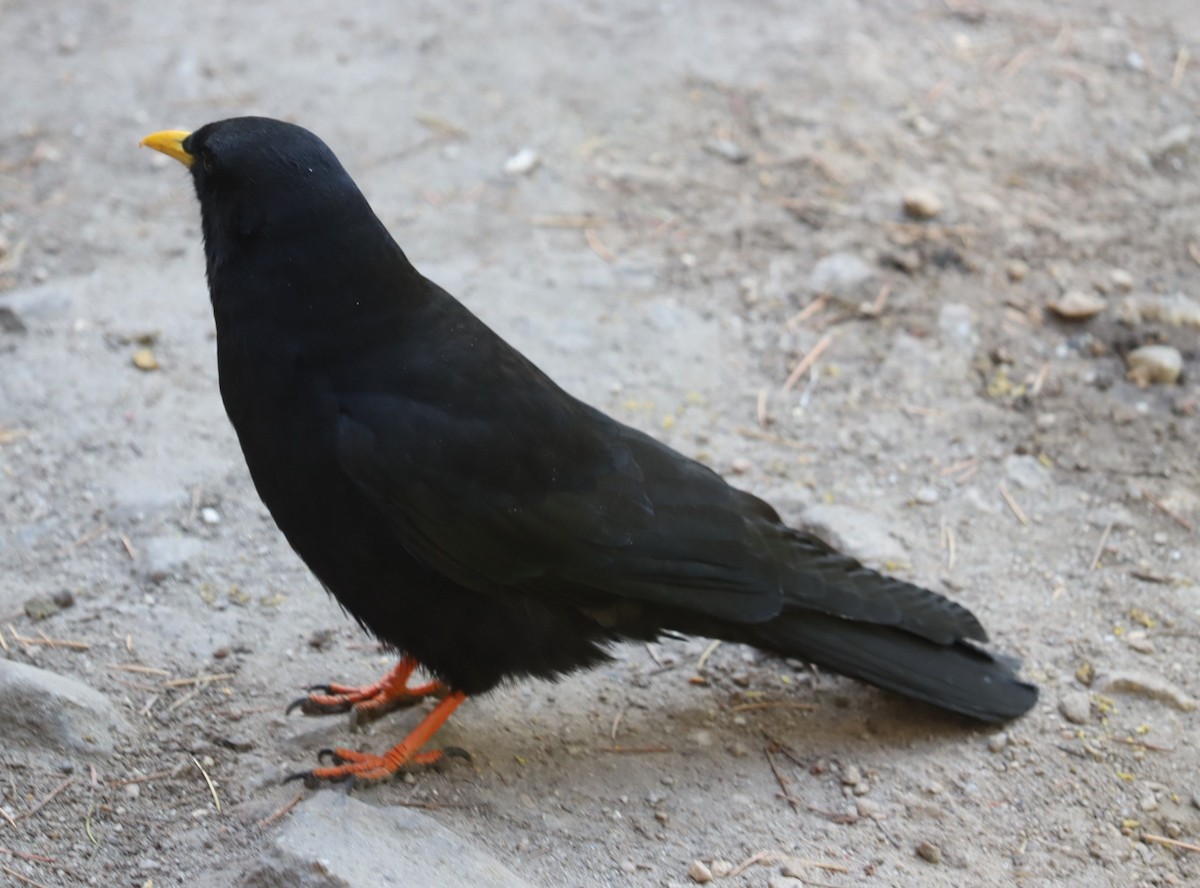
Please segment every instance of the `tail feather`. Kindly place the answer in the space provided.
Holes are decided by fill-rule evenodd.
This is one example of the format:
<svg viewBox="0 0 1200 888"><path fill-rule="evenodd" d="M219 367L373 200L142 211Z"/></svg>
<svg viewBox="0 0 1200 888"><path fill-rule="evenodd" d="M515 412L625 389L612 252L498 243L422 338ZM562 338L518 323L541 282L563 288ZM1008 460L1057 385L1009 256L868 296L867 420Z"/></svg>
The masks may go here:
<svg viewBox="0 0 1200 888"><path fill-rule="evenodd" d="M747 642L789 657L795 657L891 691L988 722L1001 722L1017 717L1031 708L1038 700L1037 688L1018 679L1009 663L961 639L945 645L893 627L853 621L814 612L788 611L770 622L751 627Z"/></svg>

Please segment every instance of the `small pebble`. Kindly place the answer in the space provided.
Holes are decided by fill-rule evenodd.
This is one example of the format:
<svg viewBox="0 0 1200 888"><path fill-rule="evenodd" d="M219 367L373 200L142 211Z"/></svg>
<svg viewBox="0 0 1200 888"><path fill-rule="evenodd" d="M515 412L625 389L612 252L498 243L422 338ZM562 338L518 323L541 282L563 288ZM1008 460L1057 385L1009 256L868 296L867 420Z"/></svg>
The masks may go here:
<svg viewBox="0 0 1200 888"><path fill-rule="evenodd" d="M124 793L128 799L139 799L141 788L139 783L128 783L123 788Z"/></svg>
<svg viewBox="0 0 1200 888"><path fill-rule="evenodd" d="M1009 742L1009 735L1005 732L1000 732L989 737L987 743L988 750L994 753L998 753L1004 750L1007 746Z"/></svg>
<svg viewBox="0 0 1200 888"><path fill-rule="evenodd" d="M211 507L205 507L200 510L200 518L205 524L212 525L220 524L221 517L218 511Z"/></svg>
<svg viewBox="0 0 1200 888"><path fill-rule="evenodd" d="M1198 792L1193 794L1191 801L1194 808L1200 811L1200 792Z"/></svg>
<svg viewBox="0 0 1200 888"><path fill-rule="evenodd" d="M540 164L541 159L539 154L532 148L524 147L506 161L503 168L505 173L510 176L528 175Z"/></svg>
<svg viewBox="0 0 1200 888"><path fill-rule="evenodd" d="M699 860L694 860L689 867L687 872L692 881L699 884L704 884L712 881L713 877L711 870L708 865Z"/></svg>
<svg viewBox="0 0 1200 888"><path fill-rule="evenodd" d="M844 770L841 777L841 781L844 785L851 786L855 786L862 782L862 777L860 769L857 766L851 765Z"/></svg>
<svg viewBox="0 0 1200 888"><path fill-rule="evenodd" d="M637 873L637 865L632 861L627 860L620 863L619 868L623 873L631 875Z"/></svg>
<svg viewBox="0 0 1200 888"><path fill-rule="evenodd" d="M729 875L735 867L731 862L721 859L714 859L711 864L710 868L714 878L723 878Z"/></svg>
<svg viewBox="0 0 1200 888"><path fill-rule="evenodd" d="M1128 378L1139 386L1144 387L1154 384L1174 384L1180 377L1183 363L1182 356L1178 349L1164 345L1146 345L1132 351L1126 356L1126 362L1129 369Z"/></svg>
<svg viewBox="0 0 1200 888"><path fill-rule="evenodd" d="M735 741L729 748L730 754L737 758L746 757L749 753L749 749L746 744L740 741Z"/></svg>
<svg viewBox="0 0 1200 888"><path fill-rule="evenodd" d="M50 596L54 604L63 609L69 608L75 605L75 596L68 590L61 590L54 593Z"/></svg>
<svg viewBox="0 0 1200 888"><path fill-rule="evenodd" d="M926 486L919 489L914 496L914 501L922 505L932 505L937 503L940 498L939 492L933 487Z"/></svg>
<svg viewBox="0 0 1200 888"><path fill-rule="evenodd" d="M878 818L882 811L881 805L868 798L864 797L856 800L856 809L859 816L865 818Z"/></svg>
<svg viewBox="0 0 1200 888"><path fill-rule="evenodd" d="M721 139L716 139L706 142L703 147L705 151L735 164L740 164L746 162L750 155L742 146L733 141Z"/></svg>
<svg viewBox="0 0 1200 888"><path fill-rule="evenodd" d="M1132 275L1127 271L1123 269L1117 268L1110 271L1110 279L1114 287L1121 292L1129 292L1133 289L1134 281Z"/></svg>
<svg viewBox="0 0 1200 888"><path fill-rule="evenodd" d="M1069 691L1061 697L1059 705L1060 714L1068 721L1075 724L1087 724L1091 719L1091 704L1090 695L1085 691Z"/></svg>
<svg viewBox="0 0 1200 888"><path fill-rule="evenodd" d="M932 780L926 784L924 788L925 792L931 795L939 795L945 793L945 786L936 780Z"/></svg>
<svg viewBox="0 0 1200 888"><path fill-rule="evenodd" d="M744 457L737 457L732 460L730 467L733 474L740 475L744 474L750 470L751 466L750 460Z"/></svg>
<svg viewBox="0 0 1200 888"><path fill-rule="evenodd" d="M941 863L942 855L939 847L928 841L922 841L916 848L917 855L923 859L933 864Z"/></svg>
<svg viewBox="0 0 1200 888"><path fill-rule="evenodd" d="M147 372L159 369L159 365L153 351L147 347L136 351L132 357L132 362L136 368Z"/></svg>
<svg viewBox="0 0 1200 888"><path fill-rule="evenodd" d="M905 214L912 218L922 220L932 219L940 214L943 208L942 202L932 191L922 188L916 188L908 191L904 194L902 203Z"/></svg>
<svg viewBox="0 0 1200 888"><path fill-rule="evenodd" d="M1006 274L1010 282L1017 283L1025 280L1029 273L1030 269L1029 265L1022 260L1011 260L1006 267Z"/></svg>
<svg viewBox="0 0 1200 888"><path fill-rule="evenodd" d="M1103 297L1093 293L1076 290L1069 290L1058 297L1048 301L1047 306L1052 312L1064 319L1077 321L1091 318L1105 310L1107 303Z"/></svg>

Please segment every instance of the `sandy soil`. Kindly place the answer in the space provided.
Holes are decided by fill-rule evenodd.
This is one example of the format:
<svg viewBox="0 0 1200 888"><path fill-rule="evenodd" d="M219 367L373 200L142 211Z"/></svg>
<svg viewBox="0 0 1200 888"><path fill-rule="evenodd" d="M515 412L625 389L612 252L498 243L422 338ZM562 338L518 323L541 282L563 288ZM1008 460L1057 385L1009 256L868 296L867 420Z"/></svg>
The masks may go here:
<svg viewBox="0 0 1200 888"><path fill-rule="evenodd" d="M418 805L537 885L682 885L696 860L717 870L771 852L719 885L799 884L780 873L787 857L808 885L1185 885L1200 878L1200 756L1197 745L1200 648L1197 328L1127 307L1200 291L1200 6L1189 0L1149 3L911 0L887 4L750 2L426 3L267 4L0 0L0 305L11 309L0 329L0 656L82 680L109 696L134 728L113 755L85 761L53 750L0 749L0 884L234 885L291 815L261 823L298 793L277 780L337 741L384 749L420 714L398 714L354 737L343 720L285 719L282 708L307 682L376 677L390 662L329 600L284 543L255 495L219 402L196 207L183 171L135 145L146 132L251 112L303 122L333 146L414 261L577 394L729 473L797 521L816 523L879 564L964 601L1043 688L1043 703L1004 731L992 731L754 651L696 641L620 648L611 666L555 684L523 684L468 703L443 734L474 761L357 793L372 806ZM1126 378L1125 353L1149 341L1175 345L1185 360L1181 383L1140 388ZM1069 290L1100 298L1100 314L1066 323L1045 308ZM941 211L919 222L901 208L912 188L930 191ZM36 621L25 604L67 590L75 604ZM788 371L828 335L814 368L785 393ZM538 154L532 171L503 171L522 147ZM223 803L219 815L197 766L203 765ZM158 369L135 367L138 350L149 349Z"/></svg>

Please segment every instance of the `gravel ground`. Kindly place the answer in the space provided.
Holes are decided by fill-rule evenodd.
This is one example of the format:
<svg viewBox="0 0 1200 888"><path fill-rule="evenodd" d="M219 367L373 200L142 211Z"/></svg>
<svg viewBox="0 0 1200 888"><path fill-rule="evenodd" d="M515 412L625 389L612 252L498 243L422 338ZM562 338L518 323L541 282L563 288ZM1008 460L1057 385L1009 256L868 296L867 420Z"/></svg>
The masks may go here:
<svg viewBox="0 0 1200 888"><path fill-rule="evenodd" d="M0 885L350 885L451 883L593 886L982 885L1187 885L1200 881L1200 592L1197 359L1200 355L1200 7L1190 0L1143 3L909 0L894 3L634 2L383 3L193 4L0 0L0 638ZM195 200L178 165L135 146L144 133L249 112L294 119L328 140L413 260L576 394L704 461L874 564L949 594L971 607L1044 692L1033 713L992 731L792 662L698 640L617 648L612 665L561 682L512 685L463 707L441 736L473 759L345 796L278 782L337 742L386 749L422 714L399 713L354 736L343 719L284 718L283 707L309 682L374 679L391 661L327 597L288 548L255 495L219 401Z"/></svg>

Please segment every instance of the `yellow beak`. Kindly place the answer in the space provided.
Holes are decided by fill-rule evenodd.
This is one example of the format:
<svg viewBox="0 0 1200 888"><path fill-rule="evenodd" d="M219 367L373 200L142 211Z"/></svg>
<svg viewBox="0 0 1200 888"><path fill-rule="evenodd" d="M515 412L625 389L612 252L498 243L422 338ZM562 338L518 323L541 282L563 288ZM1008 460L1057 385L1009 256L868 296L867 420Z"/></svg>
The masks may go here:
<svg viewBox="0 0 1200 888"><path fill-rule="evenodd" d="M177 130L165 130L150 134L140 141L140 145L149 147L175 159L190 168L194 161L194 156L185 150L182 143L191 133L187 131Z"/></svg>

